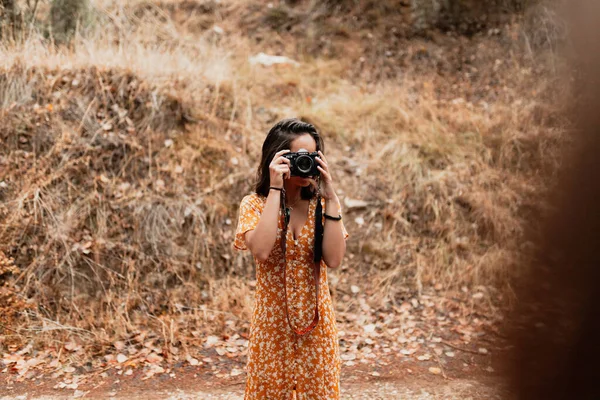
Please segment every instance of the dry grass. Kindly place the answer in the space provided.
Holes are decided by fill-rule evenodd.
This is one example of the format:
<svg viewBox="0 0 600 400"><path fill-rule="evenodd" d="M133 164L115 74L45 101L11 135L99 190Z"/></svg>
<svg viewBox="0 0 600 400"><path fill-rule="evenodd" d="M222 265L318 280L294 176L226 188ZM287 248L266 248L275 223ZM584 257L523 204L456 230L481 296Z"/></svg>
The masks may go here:
<svg viewBox="0 0 600 400"><path fill-rule="evenodd" d="M268 127L280 118L296 115L316 123L323 133L335 170L341 197L369 201L368 209L346 210L350 240L346 265L331 276L340 288L368 279L374 280L372 302L387 306L406 290L418 290L438 282L447 288L482 284L503 287L519 270L522 234L539 208L536 199L544 185L540 177L555 169L555 152L561 142L560 114L548 96L550 81L538 78L525 57L501 58L508 50L523 51L513 31L463 44L460 39L439 45L419 41L398 43L410 67L375 58L360 64L349 56L361 51L371 54L360 38L340 36L337 46L354 45L347 58L325 59L311 51L297 55L303 66L268 69L248 66L247 57L265 49L236 31L235 12L257 8L257 4L227 3L206 10L193 2L95 2L102 28L76 39L70 47L55 48L34 34L24 43L0 47L0 183L0 248L14 258L21 271L14 281L21 295L36 304L14 328L39 342L76 336L96 341L91 351L102 351L116 341L150 330L167 343L193 344L202 330L230 330L250 319L253 267L249 257L231 251L239 201L251 188L262 140ZM466 50L460 57L453 52L454 44ZM212 29L214 23L224 28L224 36ZM395 68L393 79L384 79L391 69ZM183 19L177 6L192 17Z"/></svg>

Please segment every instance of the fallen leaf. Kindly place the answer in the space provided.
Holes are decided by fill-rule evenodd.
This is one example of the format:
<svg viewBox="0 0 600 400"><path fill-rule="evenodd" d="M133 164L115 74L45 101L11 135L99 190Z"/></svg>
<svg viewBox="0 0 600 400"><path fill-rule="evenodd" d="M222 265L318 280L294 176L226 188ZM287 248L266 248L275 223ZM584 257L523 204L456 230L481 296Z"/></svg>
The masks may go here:
<svg viewBox="0 0 600 400"><path fill-rule="evenodd" d="M200 364L199 360L195 358L190 356L191 355L187 355L186 358L186 359L192 366L196 366Z"/></svg>
<svg viewBox="0 0 600 400"><path fill-rule="evenodd" d="M222 356L228 352L223 348L219 347L220 348L216 348L216 351L218 355Z"/></svg>
<svg viewBox="0 0 600 400"><path fill-rule="evenodd" d="M74 352L82 348L81 346L74 342L69 342L64 345L65 349L70 351Z"/></svg>
<svg viewBox="0 0 600 400"><path fill-rule="evenodd" d="M150 354L146 356L146 359L149 363L156 364L160 363L163 359L163 357L155 353L150 353Z"/></svg>
<svg viewBox="0 0 600 400"><path fill-rule="evenodd" d="M117 341L113 343L113 347L114 346L116 350L121 351L125 348L125 343L122 341ZM126 190L126 188L125 188L121 190ZM121 186L120 187L121 189Z"/></svg>

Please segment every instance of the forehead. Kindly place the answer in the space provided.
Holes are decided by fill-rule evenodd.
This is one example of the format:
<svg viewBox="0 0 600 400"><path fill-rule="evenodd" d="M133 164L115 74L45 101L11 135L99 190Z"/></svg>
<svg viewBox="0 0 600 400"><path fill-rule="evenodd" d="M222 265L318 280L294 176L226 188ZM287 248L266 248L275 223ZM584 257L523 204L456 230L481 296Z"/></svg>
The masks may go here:
<svg viewBox="0 0 600 400"><path fill-rule="evenodd" d="M291 152L296 152L302 149L311 152L315 152L317 149L316 143L310 134L303 134L294 139L290 144L290 148Z"/></svg>

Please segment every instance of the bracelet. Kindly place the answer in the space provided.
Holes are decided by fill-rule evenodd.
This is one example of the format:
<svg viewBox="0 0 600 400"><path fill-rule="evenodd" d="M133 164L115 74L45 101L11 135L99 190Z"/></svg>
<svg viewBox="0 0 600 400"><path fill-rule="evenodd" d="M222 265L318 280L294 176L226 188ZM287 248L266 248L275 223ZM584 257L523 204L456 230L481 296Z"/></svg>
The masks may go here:
<svg viewBox="0 0 600 400"><path fill-rule="evenodd" d="M273 187L268 188L271 190L271 189L273 190L281 191L285 190L283 188Z"/></svg>
<svg viewBox="0 0 600 400"><path fill-rule="evenodd" d="M342 220L342 218L341 213L338 217L334 217L324 213L323 216L324 214L325 219L334 220L334 221L338 221Z"/></svg>

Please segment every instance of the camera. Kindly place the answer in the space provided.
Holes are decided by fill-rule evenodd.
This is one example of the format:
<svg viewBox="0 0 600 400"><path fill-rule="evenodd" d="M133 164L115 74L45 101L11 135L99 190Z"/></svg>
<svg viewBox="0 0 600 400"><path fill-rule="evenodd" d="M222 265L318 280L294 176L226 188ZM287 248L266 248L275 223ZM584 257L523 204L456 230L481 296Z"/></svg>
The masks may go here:
<svg viewBox="0 0 600 400"><path fill-rule="evenodd" d="M320 171L317 168L318 164L315 157L318 157L318 152L310 153L306 151L299 151L301 152L290 153L284 154L283 157L289 159L291 164L290 168L292 176L298 176L303 178L316 176L320 175Z"/></svg>

